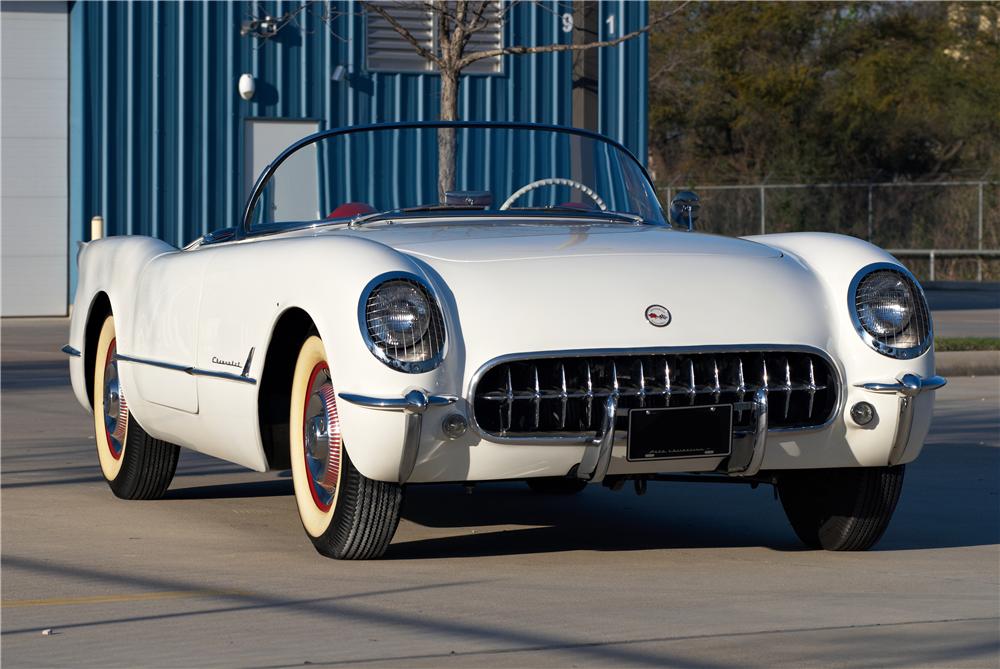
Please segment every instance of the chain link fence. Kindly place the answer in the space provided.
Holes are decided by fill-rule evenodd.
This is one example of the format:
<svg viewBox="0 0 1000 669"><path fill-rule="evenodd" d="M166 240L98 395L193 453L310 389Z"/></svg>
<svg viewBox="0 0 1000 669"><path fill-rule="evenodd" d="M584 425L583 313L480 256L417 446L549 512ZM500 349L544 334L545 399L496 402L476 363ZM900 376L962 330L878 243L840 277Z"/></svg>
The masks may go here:
<svg viewBox="0 0 1000 669"><path fill-rule="evenodd" d="M702 206L697 227L700 231L735 236L784 232L813 231L835 232L865 239L893 253L922 280L963 280L1000 281L1000 182L983 180L942 182L719 185L661 188L662 202L667 203L678 190L693 190L699 194Z"/></svg>

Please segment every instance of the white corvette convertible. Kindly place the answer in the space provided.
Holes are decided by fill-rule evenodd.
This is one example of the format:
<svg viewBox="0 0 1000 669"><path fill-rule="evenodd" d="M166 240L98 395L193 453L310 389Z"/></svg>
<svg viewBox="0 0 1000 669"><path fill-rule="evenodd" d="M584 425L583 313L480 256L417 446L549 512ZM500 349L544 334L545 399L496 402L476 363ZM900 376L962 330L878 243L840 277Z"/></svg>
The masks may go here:
<svg viewBox="0 0 1000 669"><path fill-rule="evenodd" d="M257 180L241 224L209 234L181 250L149 237L111 237L84 245L67 351L75 396L94 416L99 464L115 496L131 499L156 498L169 487L182 446L260 471L290 468L302 526L319 552L338 559L382 556L396 529L405 486L420 483L524 479L536 493L569 494L593 483L617 489L632 480L638 492L655 480L737 481L774 484L794 530L809 547L864 551L881 537L897 504L906 464L920 455L941 378L934 375L931 315L914 276L886 252L855 238L813 232L730 238L696 233L697 196L683 192L672 202L668 224L645 169L623 146L587 131L525 124L408 123L333 130L306 137L279 155ZM456 184L439 190L439 160L449 161Z"/></svg>

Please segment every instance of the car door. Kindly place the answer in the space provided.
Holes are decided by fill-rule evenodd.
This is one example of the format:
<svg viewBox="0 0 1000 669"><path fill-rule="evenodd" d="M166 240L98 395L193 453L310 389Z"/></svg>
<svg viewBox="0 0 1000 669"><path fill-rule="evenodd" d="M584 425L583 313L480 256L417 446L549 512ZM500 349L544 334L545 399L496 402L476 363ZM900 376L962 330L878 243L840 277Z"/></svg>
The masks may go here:
<svg viewBox="0 0 1000 669"><path fill-rule="evenodd" d="M202 297L207 257L203 254L180 251L159 256L150 261L141 273L136 294L132 350L123 352L146 363L134 365L134 378L139 395L149 402L191 413L199 413L199 401L196 377L184 370L196 367L198 344L198 320Z"/></svg>

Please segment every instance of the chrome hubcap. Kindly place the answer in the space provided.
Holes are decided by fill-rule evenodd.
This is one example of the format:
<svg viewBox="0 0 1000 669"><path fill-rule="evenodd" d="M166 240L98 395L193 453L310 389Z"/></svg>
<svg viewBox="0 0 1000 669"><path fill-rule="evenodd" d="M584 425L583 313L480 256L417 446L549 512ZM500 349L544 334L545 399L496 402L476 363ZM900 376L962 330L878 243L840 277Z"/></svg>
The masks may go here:
<svg viewBox="0 0 1000 669"><path fill-rule="evenodd" d="M116 342L113 340L109 349L104 371L103 403L104 407L104 421L108 446L112 454L116 459L120 457L123 450L128 417L127 403L121 390L115 354L116 350Z"/></svg>
<svg viewBox="0 0 1000 669"><path fill-rule="evenodd" d="M335 494L340 468L341 440L339 420L337 414L335 396L328 369L325 363L320 363L312 372L305 409L303 425L303 446L306 468L310 481L311 492L316 505L324 512L330 508Z"/></svg>

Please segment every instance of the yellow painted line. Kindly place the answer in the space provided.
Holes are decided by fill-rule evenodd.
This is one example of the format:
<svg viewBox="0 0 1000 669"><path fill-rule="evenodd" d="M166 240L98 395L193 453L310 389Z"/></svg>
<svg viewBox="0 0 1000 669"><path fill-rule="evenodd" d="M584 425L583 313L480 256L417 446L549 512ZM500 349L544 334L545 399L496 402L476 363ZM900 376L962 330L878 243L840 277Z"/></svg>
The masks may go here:
<svg viewBox="0 0 1000 669"><path fill-rule="evenodd" d="M170 599L233 595L244 595L249 594L236 591L216 590L190 590L186 591L174 591L139 593L133 594L84 596L82 597L10 600L0 601L0 608L9 608L43 606L62 606L101 603L115 603Z"/></svg>

